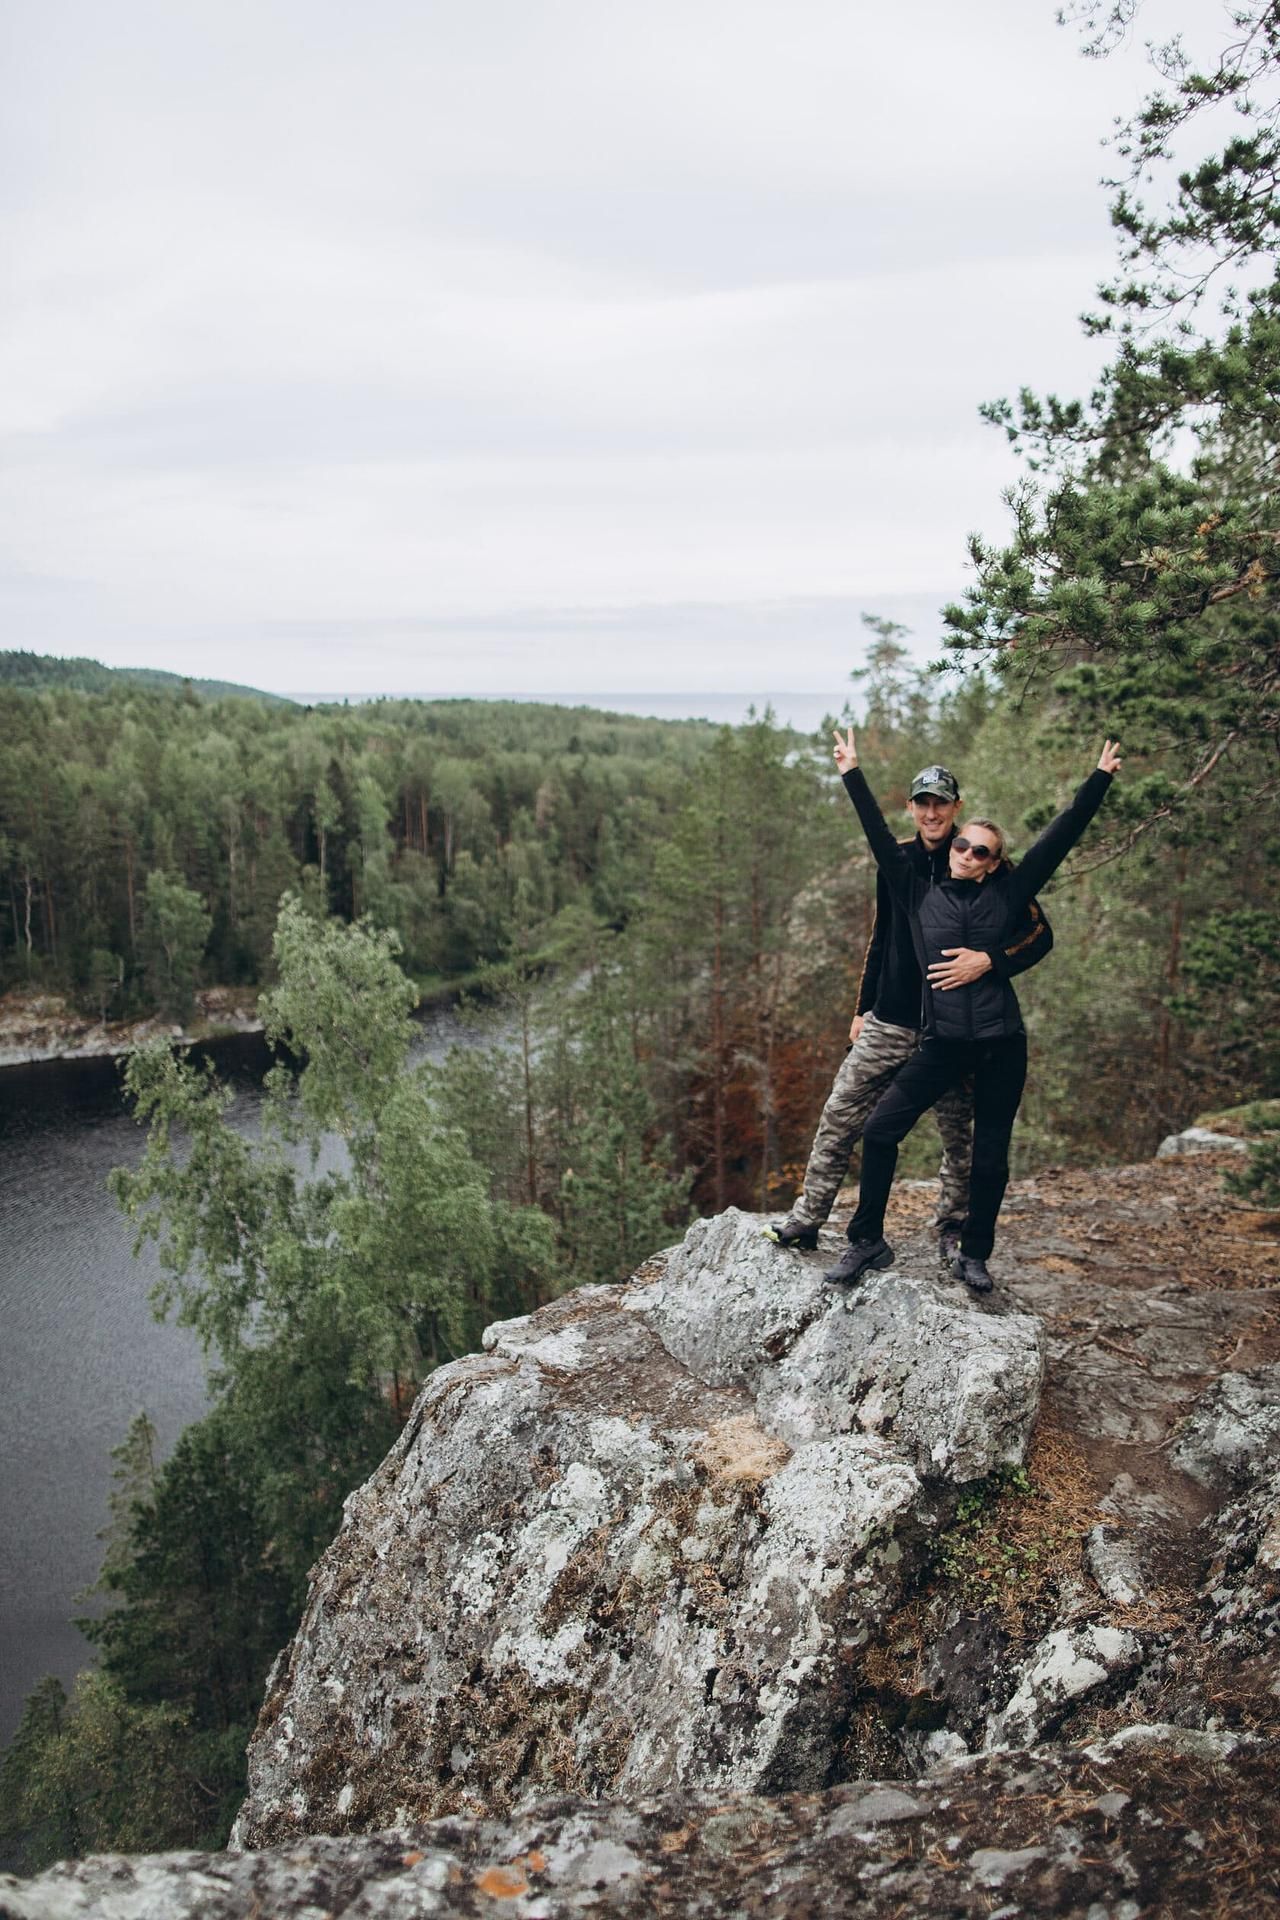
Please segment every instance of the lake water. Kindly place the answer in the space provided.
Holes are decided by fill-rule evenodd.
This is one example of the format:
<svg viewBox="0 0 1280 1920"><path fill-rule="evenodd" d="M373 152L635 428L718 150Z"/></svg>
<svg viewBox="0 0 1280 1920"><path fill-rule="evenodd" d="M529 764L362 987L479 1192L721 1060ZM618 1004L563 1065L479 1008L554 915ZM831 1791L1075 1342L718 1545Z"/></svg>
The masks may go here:
<svg viewBox="0 0 1280 1920"><path fill-rule="evenodd" d="M133 1231L105 1190L110 1170L139 1160L144 1136L123 1106L116 1062L52 1062L0 1071L0 1461L0 1744L10 1739L31 1686L48 1672L68 1683L94 1654L71 1620L89 1609L77 1598L98 1574L110 1486L111 1452L140 1408L152 1417L165 1453L206 1404L202 1353L192 1332L153 1320L147 1296L161 1269L153 1242L133 1258ZM219 1069L236 1090L231 1122L246 1133L256 1128L266 1051L259 1036L238 1036L214 1048ZM479 1036L449 1009L435 1009L422 1020L414 1058L441 1058L457 1041L474 1044Z"/></svg>

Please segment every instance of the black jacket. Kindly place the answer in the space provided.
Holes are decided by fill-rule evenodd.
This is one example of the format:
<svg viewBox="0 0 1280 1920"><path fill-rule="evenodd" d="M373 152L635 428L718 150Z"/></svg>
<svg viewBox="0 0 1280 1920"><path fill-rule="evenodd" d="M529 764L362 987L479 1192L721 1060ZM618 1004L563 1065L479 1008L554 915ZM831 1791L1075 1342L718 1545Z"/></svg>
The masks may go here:
<svg viewBox="0 0 1280 1920"><path fill-rule="evenodd" d="M1033 897L1071 851L1104 799L1113 777L1096 769L1080 787L1072 803L1049 824L1016 867L1004 862L984 879L959 881L922 875L906 847L892 835L859 767L844 775L844 781L892 898L908 918L923 988L925 1031L945 1040L990 1040L1023 1031L1016 995L1007 977L993 971L971 985L935 994L928 984L927 967L943 957L943 949L964 946L1003 952Z"/></svg>
<svg viewBox="0 0 1280 1920"><path fill-rule="evenodd" d="M882 871L877 874L876 915L858 986L854 1014L873 1012L877 1020L918 1029L924 1024L922 981L910 916L906 908L895 896ZM1053 945L1053 932L1037 900L1030 899L1006 943L987 948L992 961L992 975L1007 981L1046 958ZM936 885L948 878L951 835L931 854L919 835L897 843L922 881ZM945 943L979 946L979 941Z"/></svg>

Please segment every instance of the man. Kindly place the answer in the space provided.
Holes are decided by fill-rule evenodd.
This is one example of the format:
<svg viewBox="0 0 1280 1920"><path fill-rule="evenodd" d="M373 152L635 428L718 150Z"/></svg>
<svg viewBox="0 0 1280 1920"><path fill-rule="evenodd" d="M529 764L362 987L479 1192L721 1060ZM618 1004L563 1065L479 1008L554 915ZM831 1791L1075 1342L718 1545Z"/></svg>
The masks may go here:
<svg viewBox="0 0 1280 1920"><path fill-rule="evenodd" d="M802 1193L784 1223L764 1231L779 1246L813 1250L849 1167L852 1151L879 1099L919 1043L923 1021L923 988L908 918L878 874L875 919L859 983L848 1051L824 1107L807 1165ZM967 1213L973 1118L971 1090L963 1085L944 1095L933 1110L943 1145L937 1225L942 1258L953 1261ZM945 880L960 802L959 782L947 768L934 764L920 771L911 782L909 808L917 829L914 839L901 842L923 880ZM932 989L946 991L972 983L991 970L1009 980L1041 961L1053 946L1053 933L1037 902L1032 900L1008 947L993 953L969 948L948 949L945 962L930 968Z"/></svg>

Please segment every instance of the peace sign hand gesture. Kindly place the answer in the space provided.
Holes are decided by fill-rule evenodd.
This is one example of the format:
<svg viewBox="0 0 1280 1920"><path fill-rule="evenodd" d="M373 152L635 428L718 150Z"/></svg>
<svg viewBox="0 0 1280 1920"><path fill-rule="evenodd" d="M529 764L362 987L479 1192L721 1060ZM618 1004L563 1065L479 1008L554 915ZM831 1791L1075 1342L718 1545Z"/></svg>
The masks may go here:
<svg viewBox="0 0 1280 1920"><path fill-rule="evenodd" d="M849 725L846 738L837 730L833 736L836 742L834 756L838 771L842 775L859 765L853 729Z"/></svg>
<svg viewBox="0 0 1280 1920"><path fill-rule="evenodd" d="M1105 742L1098 763L1098 770L1114 775L1122 763L1118 742L1114 742L1108 738Z"/></svg>

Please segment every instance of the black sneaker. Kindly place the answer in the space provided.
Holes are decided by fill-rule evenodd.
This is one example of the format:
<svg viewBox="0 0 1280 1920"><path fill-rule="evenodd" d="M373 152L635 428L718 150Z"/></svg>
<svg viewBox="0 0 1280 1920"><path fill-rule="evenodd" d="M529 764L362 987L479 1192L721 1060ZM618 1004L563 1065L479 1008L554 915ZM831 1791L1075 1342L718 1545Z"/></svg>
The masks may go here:
<svg viewBox="0 0 1280 1920"><path fill-rule="evenodd" d="M946 1222L939 1227L939 1254L942 1264L952 1266L960 1251L961 1229L956 1223Z"/></svg>
<svg viewBox="0 0 1280 1920"><path fill-rule="evenodd" d="M836 1265L823 1274L828 1282L842 1284L852 1283L867 1269L883 1269L891 1266L894 1258L892 1250L884 1237L873 1240L861 1240L849 1242Z"/></svg>
<svg viewBox="0 0 1280 1920"><path fill-rule="evenodd" d="M816 1250L818 1243L819 1227L800 1221L792 1215L779 1225L770 1225L762 1229L763 1236L780 1247L806 1251Z"/></svg>
<svg viewBox="0 0 1280 1920"><path fill-rule="evenodd" d="M979 1294L985 1294L992 1291L993 1281L984 1260L978 1257L965 1255L961 1252L956 1255L952 1269L954 1277L962 1282L972 1291Z"/></svg>

